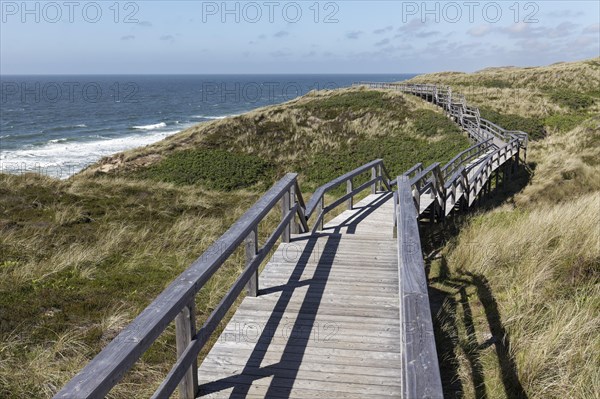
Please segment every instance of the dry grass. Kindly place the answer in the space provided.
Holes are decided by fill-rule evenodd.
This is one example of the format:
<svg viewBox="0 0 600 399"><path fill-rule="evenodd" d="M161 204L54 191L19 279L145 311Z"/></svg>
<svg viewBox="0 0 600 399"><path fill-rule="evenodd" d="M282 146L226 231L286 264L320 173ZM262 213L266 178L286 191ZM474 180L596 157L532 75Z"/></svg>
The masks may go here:
<svg viewBox="0 0 600 399"><path fill-rule="evenodd" d="M600 190L600 118L596 117L586 120L570 131L563 134L551 135L547 138L532 145L528 155L529 160L535 168L535 173L530 185L515 198L520 205L547 203L551 204L563 201L571 201L579 195Z"/></svg>
<svg viewBox="0 0 600 399"><path fill-rule="evenodd" d="M0 313L2 320L0 335L0 397L50 397L79 370L156 296L159 292L227 229L257 198L259 194L245 191L229 192L226 204L222 193L209 191L193 186L179 187L171 184L117 179L99 179L80 176L66 182L31 175L21 176L3 176L0 180L0 192L4 200L0 209ZM174 361L173 332L171 327L120 385L111 393L112 397L147 397ZM199 321L204 320L240 272L241 254L236 253L198 295ZM275 225L275 214L266 219L264 235Z"/></svg>
<svg viewBox="0 0 600 399"><path fill-rule="evenodd" d="M533 68L500 68L486 69L472 74L454 73L437 73L424 75L411 79L411 82L430 83L434 82L449 85L456 91L465 94L468 102L480 106L487 106L505 114L517 114L525 116L545 117L556 113L561 114L568 113L572 110L553 99L550 94L558 90L564 90L584 94L592 94L596 96L595 104L590 108L590 112L597 113L600 109L598 98L600 87L600 57L592 60L556 64Z"/></svg>
<svg viewBox="0 0 600 399"><path fill-rule="evenodd" d="M566 204L520 212L509 209L503 209L476 217L446 249L443 258L433 266L434 287L448 294L446 307L438 314L446 334L451 333L458 365L456 373L463 385L463 396L469 398L479 397L483 391L492 398L508 398L526 395L530 398L592 398L600 392L600 378L597 372L600 362L600 241L600 195L592 192ZM449 298L461 305L451 310ZM447 269L440 280L442 261Z"/></svg>
<svg viewBox="0 0 600 399"><path fill-rule="evenodd" d="M533 174L527 186L494 211L468 218L459 235L442 244L442 256L432 263L432 287L444 301L437 315L436 337L443 357L442 364L446 379L446 396L473 398L596 398L600 397L600 334L600 154L600 121L598 117L600 79L598 59L538 68L499 68L471 74L435 74L416 77L416 81L451 84L458 92L464 92L470 102L495 110L537 120L545 124L548 136L529 144L527 159ZM578 109L578 94L587 98L586 108ZM565 98L573 104L570 108L561 103Z"/></svg>

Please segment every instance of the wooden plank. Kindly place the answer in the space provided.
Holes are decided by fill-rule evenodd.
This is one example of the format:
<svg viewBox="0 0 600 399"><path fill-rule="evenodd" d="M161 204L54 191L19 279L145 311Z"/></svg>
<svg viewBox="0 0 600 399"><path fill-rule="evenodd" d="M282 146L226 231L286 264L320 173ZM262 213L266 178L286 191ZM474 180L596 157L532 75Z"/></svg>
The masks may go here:
<svg viewBox="0 0 600 399"><path fill-rule="evenodd" d="M311 398L344 399L364 399L365 397L372 398L398 398L398 393L371 393L367 395L360 393L333 391L328 389L323 391L323 387L310 387L306 388L290 387L278 387L280 386L270 387L267 383L257 386L252 386L248 384L238 383L236 388L232 388L227 384L218 385L214 384L210 386L211 389L206 391L209 398L251 398L255 397L264 398ZM235 393L240 391L244 393Z"/></svg>
<svg viewBox="0 0 600 399"><path fill-rule="evenodd" d="M264 351L255 356L261 359L256 361L250 359L251 355L259 353L252 349L218 347L214 349L214 354L237 364L244 365L248 363L265 366L277 363L280 368L288 367L295 368L294 363L300 361L312 370L321 370L331 372L338 370L347 374L375 375L386 376L397 379L400 374L400 363L399 358L388 361L383 364L381 360L372 358L365 356L338 356L334 357L318 354L305 354L307 353L295 354L289 353L285 355L291 362L281 362L281 354L270 351Z"/></svg>
<svg viewBox="0 0 600 399"><path fill-rule="evenodd" d="M233 377L237 386L247 385L245 393L289 396L290 392L313 390L326 393L322 397L343 397L383 395L398 396L400 387L400 357L397 241L393 239L393 206L389 195L378 194L369 196L336 218L342 226L365 211L370 211L368 216L358 220L356 229L315 238L301 235L292 238L292 243L280 245L261 274L260 279L263 295L256 298L246 297L200 367L199 374L212 387L218 386L215 378L231 382ZM315 339L315 334L332 333L334 328L336 332L326 339ZM243 328L253 329L255 334L250 340ZM378 232L383 239L372 237L371 232ZM397 389L391 392L386 385L386 381ZM277 375L275 386L269 375ZM287 388L287 376L294 384Z"/></svg>
<svg viewBox="0 0 600 399"><path fill-rule="evenodd" d="M351 383L347 382L323 381L308 379L295 379L287 377L274 376L263 371L250 369L242 374L231 371L216 372L206 371L207 376L208 375L222 379L201 386L201 393L203 389L208 391L225 386L244 384L250 385L250 392L255 393L265 393L270 392L272 388L278 388L289 389L294 388L318 390L332 392L362 394L368 397L370 394L399 395L401 391L400 386Z"/></svg>
<svg viewBox="0 0 600 399"><path fill-rule="evenodd" d="M279 378L289 378L295 380L305 380L314 381L315 384L322 383L332 383L371 385L382 386L401 386L398 377L392 379L390 375L366 374L347 372L353 367L349 366L335 369L324 369L317 371L312 369L304 368L298 370L289 364L283 363L279 363L263 367L253 367L246 364L239 364L231 363L228 357L223 358L215 357L210 359L207 363L212 369L221 371L234 376L241 374L264 377L275 375ZM281 366L286 366L287 364L288 368Z"/></svg>

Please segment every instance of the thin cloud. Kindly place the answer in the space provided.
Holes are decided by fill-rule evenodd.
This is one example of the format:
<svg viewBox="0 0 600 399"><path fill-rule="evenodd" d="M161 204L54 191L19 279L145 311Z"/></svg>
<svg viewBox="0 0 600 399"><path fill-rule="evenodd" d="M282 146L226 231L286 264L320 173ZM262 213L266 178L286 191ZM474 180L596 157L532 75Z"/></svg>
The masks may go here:
<svg viewBox="0 0 600 399"><path fill-rule="evenodd" d="M419 18L414 18L405 24L399 27L397 31L400 32L395 35L395 38L403 38L413 36L419 38L425 38L433 36L440 34L440 31L430 30L425 30L428 28L430 20L428 19L423 20Z"/></svg>
<svg viewBox="0 0 600 399"><path fill-rule="evenodd" d="M600 24L594 24L586 27L582 30L582 33L587 34L589 34L600 33Z"/></svg>
<svg viewBox="0 0 600 399"><path fill-rule="evenodd" d="M135 36L133 35L124 35L126 36L122 36L120 40L125 41L134 40L135 38Z"/></svg>
<svg viewBox="0 0 600 399"><path fill-rule="evenodd" d="M390 39L386 38L387 39L384 39L376 43L375 42L375 46L382 46L386 45L390 43Z"/></svg>
<svg viewBox="0 0 600 399"><path fill-rule="evenodd" d="M438 31L427 31L423 32L419 32L415 33L415 36L420 38L424 38L434 36L440 34L440 32Z"/></svg>
<svg viewBox="0 0 600 399"><path fill-rule="evenodd" d="M566 9L567 10L563 10L548 12L546 15L550 17L557 18L569 18L580 17L584 15L583 11L578 11L576 12L572 10Z"/></svg>
<svg viewBox="0 0 600 399"><path fill-rule="evenodd" d="M154 25L151 22L147 21L142 21L138 22L138 25L144 27L151 27Z"/></svg>
<svg viewBox="0 0 600 399"><path fill-rule="evenodd" d="M289 32L287 31L282 31L284 30L276 32L273 36L277 38L281 38L289 35Z"/></svg>
<svg viewBox="0 0 600 399"><path fill-rule="evenodd" d="M492 26L488 25L479 25L468 30L467 32L470 36L477 37L481 37L486 35L492 32L493 30Z"/></svg>
<svg viewBox="0 0 600 399"><path fill-rule="evenodd" d="M362 35L365 33L361 31L351 31L346 34L346 38L349 39L353 40L357 39Z"/></svg>
<svg viewBox="0 0 600 399"><path fill-rule="evenodd" d="M414 18L409 21L403 25L398 28L398 31L404 33L413 33L426 28L428 26L429 20L423 20L419 18Z"/></svg>
<svg viewBox="0 0 600 399"><path fill-rule="evenodd" d="M176 38L172 35L164 35L159 38L162 41L168 41L173 42L175 39Z"/></svg>
<svg viewBox="0 0 600 399"><path fill-rule="evenodd" d="M291 55L292 55L292 53L286 50L278 50L268 53L273 57L287 57Z"/></svg>
<svg viewBox="0 0 600 399"><path fill-rule="evenodd" d="M374 30L373 33L376 34L383 34L389 32L393 30L393 26L386 26L386 27L379 29Z"/></svg>
<svg viewBox="0 0 600 399"><path fill-rule="evenodd" d="M549 37L561 37L569 35L574 32L575 29L579 27L579 25L568 21L566 21L561 23L554 28L549 29L548 34Z"/></svg>
<svg viewBox="0 0 600 399"><path fill-rule="evenodd" d="M552 27L533 26L532 24L524 23L515 23L509 26L498 29L499 32L506 34L510 37L515 38L531 39L534 38L563 38L572 34L579 25L573 23L568 21L565 21L552 28Z"/></svg>

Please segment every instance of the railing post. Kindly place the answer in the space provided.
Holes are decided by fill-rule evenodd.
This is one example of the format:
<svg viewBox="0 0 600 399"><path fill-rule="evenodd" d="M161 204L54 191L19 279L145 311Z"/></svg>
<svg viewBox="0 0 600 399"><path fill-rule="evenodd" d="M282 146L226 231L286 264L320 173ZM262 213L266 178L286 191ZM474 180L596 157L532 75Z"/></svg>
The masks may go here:
<svg viewBox="0 0 600 399"><path fill-rule="evenodd" d="M467 171L463 169L462 174L463 182L464 197L466 205L466 207L463 203L463 209L461 210L467 210L470 206L470 184Z"/></svg>
<svg viewBox="0 0 600 399"><path fill-rule="evenodd" d="M195 314L195 305L193 297L189 304L185 306L181 312L177 315L175 320L176 330L176 349L178 358L182 355L193 337L196 335ZM179 384L180 399L195 399L198 389L198 370L197 361L195 358L193 363Z"/></svg>
<svg viewBox="0 0 600 399"><path fill-rule="evenodd" d="M324 199L322 196L319 200L317 208L317 215L320 215L324 208ZM324 220L324 214L320 219L316 227L319 231L323 230L324 223L323 218Z"/></svg>
<svg viewBox="0 0 600 399"><path fill-rule="evenodd" d="M347 194L350 194L353 190L353 184L352 179L348 179L350 180L347 180L347 184L346 190ZM348 210L352 210L353 208L353 197L349 197L347 201L347 208Z"/></svg>
<svg viewBox="0 0 600 399"><path fill-rule="evenodd" d="M294 215L290 222L291 224L291 234L297 234L301 231L300 230L299 224L297 220L297 215ZM290 208L293 208L296 204L296 188L295 184L293 184L290 189Z"/></svg>
<svg viewBox="0 0 600 399"><path fill-rule="evenodd" d="M282 218L285 218L290 210L290 192L288 189L283 195L281 199L282 214ZM290 241L290 234L291 230L290 226L291 222L287 224L287 225L284 229L282 235L282 242L287 243L291 242Z"/></svg>
<svg viewBox="0 0 600 399"><path fill-rule="evenodd" d="M372 180L377 178L377 167L372 167L371 170L371 178ZM371 194L376 194L377 188L377 182L374 182L371 186Z"/></svg>
<svg viewBox="0 0 600 399"><path fill-rule="evenodd" d="M245 266L249 265L252 260L258 252L258 229L256 226L253 231L246 237L245 242ZM259 289L258 276L258 270L252 274L247 284L247 295L253 297L257 297Z"/></svg>

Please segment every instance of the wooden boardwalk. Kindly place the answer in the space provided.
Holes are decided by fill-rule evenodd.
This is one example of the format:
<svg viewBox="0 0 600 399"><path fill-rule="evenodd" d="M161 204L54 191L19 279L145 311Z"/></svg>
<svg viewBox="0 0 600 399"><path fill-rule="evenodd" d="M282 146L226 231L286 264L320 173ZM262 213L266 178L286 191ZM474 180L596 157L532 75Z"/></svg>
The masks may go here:
<svg viewBox="0 0 600 399"><path fill-rule="evenodd" d="M319 235L294 235L290 243L280 245L260 276L260 296L245 298L199 369L198 375L201 395L212 398L264 397L275 398L355 398L400 397L401 381L397 239L393 235L393 201L389 192L369 196L331 221Z"/></svg>
<svg viewBox="0 0 600 399"><path fill-rule="evenodd" d="M382 159L376 159L319 186L305 203L295 172L286 174L156 298L54 397L58 399L103 399L171 323L175 323L177 360L151 397L155 399L169 398L178 388L180 399L209 398L443 398L443 392L436 350L423 257L421 251L418 219L434 223L473 205L492 191L512 177L526 152L529 135L520 131L510 131L482 118L478 109L467 105L464 96L452 92L451 88L428 85L365 83L369 88L397 90L416 95L441 107L475 143L445 164L415 165L394 179L390 176ZM245 267L219 303L199 326L196 320L196 294L237 249L245 247ZM199 367L198 356L246 286L248 293ZM259 227L268 214L279 207L282 221L260 241ZM350 208L322 227L324 215L345 203ZM352 207L354 197L368 189L372 193ZM336 200L326 203L326 194L339 194ZM265 269L258 275L259 266L266 262ZM340 189L346 186L346 193L339 197Z"/></svg>

